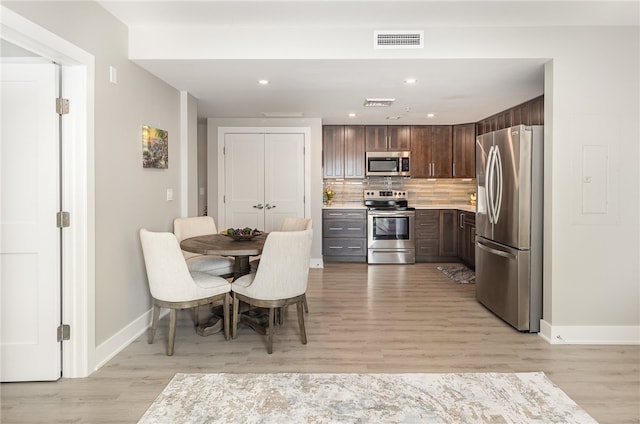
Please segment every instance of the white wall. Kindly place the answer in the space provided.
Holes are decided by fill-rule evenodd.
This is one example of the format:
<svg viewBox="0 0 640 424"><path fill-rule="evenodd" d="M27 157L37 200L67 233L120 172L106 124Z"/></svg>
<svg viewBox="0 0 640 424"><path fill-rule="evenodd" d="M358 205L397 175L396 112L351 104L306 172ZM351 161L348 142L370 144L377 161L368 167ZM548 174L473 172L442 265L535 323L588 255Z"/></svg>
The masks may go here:
<svg viewBox="0 0 640 424"><path fill-rule="evenodd" d="M128 340L118 338L136 323L146 326L150 300L138 234L141 226L153 230L171 230L173 218L180 215L180 93L128 60L128 29L94 2L3 2L3 5L81 48L95 56L95 163L89 165L95 173L95 205L95 306L92 299L89 307L95 307L95 333L96 347L109 346L104 351L108 354ZM169 131L169 168L165 170L142 169L142 162L141 125L149 125ZM109 83L109 66L117 68L118 84ZM166 202L166 188L174 189L174 201ZM104 359L97 355L98 362Z"/></svg>
<svg viewBox="0 0 640 424"><path fill-rule="evenodd" d="M180 166L181 172L181 216L198 216L198 172L199 172L198 149L197 100L186 91L181 91L180 95L181 101L180 111L181 139L183 141L181 145L181 162Z"/></svg>

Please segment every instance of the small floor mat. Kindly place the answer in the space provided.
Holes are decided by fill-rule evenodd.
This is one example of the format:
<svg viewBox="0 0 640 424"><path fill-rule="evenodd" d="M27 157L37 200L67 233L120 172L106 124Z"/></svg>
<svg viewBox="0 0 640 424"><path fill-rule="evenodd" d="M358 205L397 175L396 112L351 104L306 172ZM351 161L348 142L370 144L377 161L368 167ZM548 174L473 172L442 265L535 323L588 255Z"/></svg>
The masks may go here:
<svg viewBox="0 0 640 424"><path fill-rule="evenodd" d="M457 283L467 284L471 283L475 283L475 272L466 266L461 264L455 264L457 265L442 266L438 266L437 269L441 271L451 279Z"/></svg>

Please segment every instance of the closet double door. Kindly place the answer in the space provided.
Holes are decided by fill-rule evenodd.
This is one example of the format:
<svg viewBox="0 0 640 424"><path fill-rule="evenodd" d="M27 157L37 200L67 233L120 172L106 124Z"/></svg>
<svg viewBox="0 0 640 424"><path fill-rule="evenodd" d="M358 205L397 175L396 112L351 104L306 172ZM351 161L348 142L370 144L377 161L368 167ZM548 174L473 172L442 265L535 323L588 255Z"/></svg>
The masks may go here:
<svg viewBox="0 0 640 424"><path fill-rule="evenodd" d="M289 216L304 216L305 161L304 157L305 135L301 133L225 133L224 138L225 189L222 198L225 211L224 227L242 228L246 227L257 228L268 232L279 229L284 219Z"/></svg>

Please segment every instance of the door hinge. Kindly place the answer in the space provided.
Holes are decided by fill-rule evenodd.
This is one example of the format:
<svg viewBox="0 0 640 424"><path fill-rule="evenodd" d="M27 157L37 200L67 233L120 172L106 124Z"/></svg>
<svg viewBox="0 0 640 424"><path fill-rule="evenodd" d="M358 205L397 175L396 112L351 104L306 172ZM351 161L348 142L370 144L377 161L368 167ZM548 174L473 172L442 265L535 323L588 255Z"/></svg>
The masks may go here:
<svg viewBox="0 0 640 424"><path fill-rule="evenodd" d="M62 324L58 326L57 331L57 340L58 342L71 340L70 339L70 325Z"/></svg>
<svg viewBox="0 0 640 424"><path fill-rule="evenodd" d="M69 113L69 100L64 98L56 98L56 113L60 115L64 115Z"/></svg>
<svg viewBox="0 0 640 424"><path fill-rule="evenodd" d="M61 211L62 212L57 212L56 217L57 227L60 228L65 228L70 226L70 214L69 212Z"/></svg>

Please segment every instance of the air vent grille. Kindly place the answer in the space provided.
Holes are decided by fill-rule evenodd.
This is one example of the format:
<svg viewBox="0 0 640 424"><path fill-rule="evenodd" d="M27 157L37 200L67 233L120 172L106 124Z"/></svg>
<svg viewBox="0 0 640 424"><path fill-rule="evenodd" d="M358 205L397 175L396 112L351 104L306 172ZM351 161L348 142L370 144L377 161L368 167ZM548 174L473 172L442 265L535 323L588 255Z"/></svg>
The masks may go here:
<svg viewBox="0 0 640 424"><path fill-rule="evenodd" d="M363 104L363 106L368 107L388 107L392 105L395 100L395 98L366 98Z"/></svg>
<svg viewBox="0 0 640 424"><path fill-rule="evenodd" d="M424 48L424 31L374 31L374 48Z"/></svg>

